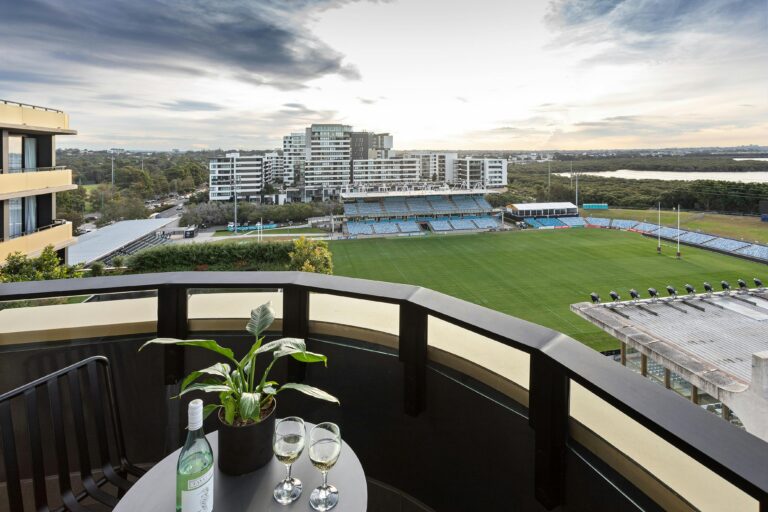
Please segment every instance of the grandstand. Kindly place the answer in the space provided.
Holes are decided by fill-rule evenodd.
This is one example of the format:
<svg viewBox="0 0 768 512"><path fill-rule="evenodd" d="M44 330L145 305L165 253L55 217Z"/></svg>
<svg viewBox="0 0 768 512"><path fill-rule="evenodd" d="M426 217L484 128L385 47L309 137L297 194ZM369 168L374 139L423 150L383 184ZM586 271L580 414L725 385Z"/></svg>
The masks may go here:
<svg viewBox="0 0 768 512"><path fill-rule="evenodd" d="M588 225L606 228L609 228L611 224L611 219L601 218L590 217L586 217L586 221Z"/></svg>
<svg viewBox="0 0 768 512"><path fill-rule="evenodd" d="M487 191L481 190L448 189L426 190L396 190L345 192L341 194L344 210L344 231L349 237L368 236L386 236L390 235L403 236L419 235L431 232L438 233L459 232L502 229L502 224L494 214L493 209L483 195Z"/></svg>
<svg viewBox="0 0 768 512"><path fill-rule="evenodd" d="M98 260L109 265L116 256L128 256L147 248L169 243L169 237L157 233L178 219L176 217L168 218L145 219L121 221L90 232L78 237L78 243L70 249L69 259L72 264L79 264L90 265Z"/></svg>

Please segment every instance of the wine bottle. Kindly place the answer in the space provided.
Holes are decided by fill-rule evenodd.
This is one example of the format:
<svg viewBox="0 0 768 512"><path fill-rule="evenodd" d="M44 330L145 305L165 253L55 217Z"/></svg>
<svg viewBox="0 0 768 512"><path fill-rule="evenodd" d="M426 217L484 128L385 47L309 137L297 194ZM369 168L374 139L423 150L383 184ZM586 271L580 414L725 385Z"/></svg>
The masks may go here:
<svg viewBox="0 0 768 512"><path fill-rule="evenodd" d="M189 402L188 415L188 434L178 460L177 471L176 512L212 512L214 503L214 474L213 453L210 445L203 432L203 407L202 400L196 399Z"/></svg>

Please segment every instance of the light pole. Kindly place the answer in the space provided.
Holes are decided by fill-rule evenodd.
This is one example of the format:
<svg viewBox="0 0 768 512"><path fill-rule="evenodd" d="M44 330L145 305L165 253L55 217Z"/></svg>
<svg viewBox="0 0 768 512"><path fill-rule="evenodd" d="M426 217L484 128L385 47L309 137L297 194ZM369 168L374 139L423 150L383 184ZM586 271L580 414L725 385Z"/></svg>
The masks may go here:
<svg viewBox="0 0 768 512"><path fill-rule="evenodd" d="M115 157L116 153L118 155L124 151L123 149L117 148L112 148L108 151L111 155L111 183L114 188L115 182L115 172L114 165Z"/></svg>
<svg viewBox="0 0 768 512"><path fill-rule="evenodd" d="M657 254L659 254L660 255L662 251L661 244L660 232L661 228L660 205L660 201L658 204L658 225L659 227L657 233L658 242L657 249Z"/></svg>
<svg viewBox="0 0 768 512"><path fill-rule="evenodd" d="M232 174L232 186L234 198L234 235L238 235L238 202L239 180L237 173L236 159L239 157L239 153L230 153L226 155L230 160L230 167Z"/></svg>
<svg viewBox="0 0 768 512"><path fill-rule="evenodd" d="M680 245L680 206L678 203L677 208L677 251L676 255L679 260L681 258Z"/></svg>

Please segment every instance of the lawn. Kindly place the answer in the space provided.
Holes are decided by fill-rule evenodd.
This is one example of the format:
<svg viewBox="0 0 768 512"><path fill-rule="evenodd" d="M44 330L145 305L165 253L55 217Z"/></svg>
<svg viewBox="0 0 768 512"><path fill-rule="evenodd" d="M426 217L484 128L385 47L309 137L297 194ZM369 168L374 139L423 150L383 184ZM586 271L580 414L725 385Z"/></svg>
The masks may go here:
<svg viewBox="0 0 768 512"><path fill-rule="evenodd" d="M683 230L699 231L732 238L741 239L753 242L768 243L768 222L762 222L759 217L728 215L694 212L682 212L680 216L680 225ZM646 221L654 224L658 223L658 214L656 210L634 210L612 209L610 210L581 210L582 216L588 216L603 217ZM677 224L677 213L669 211L661 211L661 224L675 228Z"/></svg>
<svg viewBox="0 0 768 512"><path fill-rule="evenodd" d="M287 227L285 228L265 229L262 233L266 235L269 234L318 234L327 233L324 230L312 227ZM214 232L214 237L225 236L233 236L233 232L226 230L218 230ZM248 235L255 235L257 231L248 231ZM246 234L241 232L239 236L243 236Z"/></svg>
<svg viewBox="0 0 768 512"><path fill-rule="evenodd" d="M566 230L528 230L519 232L445 236L435 235L417 238L382 238L363 240L330 241L336 275L341 275L424 286L558 330L598 350L617 348L619 342L570 311L569 304L586 301L593 290L608 300L608 292L614 288L624 299L630 288L637 288L645 297L648 286L663 290L668 283L680 289L688 282L701 290L703 281L719 282L722 278L734 282L740 277L749 280L756 276L768 279L768 266L699 249L684 247L682 260L675 259L672 246L661 256L656 255L656 241L635 233L593 229L570 229Z"/></svg>

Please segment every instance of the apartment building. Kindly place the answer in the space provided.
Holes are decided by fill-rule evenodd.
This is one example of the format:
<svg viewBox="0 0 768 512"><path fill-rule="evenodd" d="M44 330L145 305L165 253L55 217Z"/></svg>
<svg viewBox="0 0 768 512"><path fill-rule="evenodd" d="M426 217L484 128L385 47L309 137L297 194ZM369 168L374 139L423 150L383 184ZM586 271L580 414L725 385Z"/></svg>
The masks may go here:
<svg viewBox="0 0 768 512"><path fill-rule="evenodd" d="M418 158L421 160L421 181L444 182L454 182L454 173L455 161L458 157L458 153L454 152L411 151L405 154L407 157Z"/></svg>
<svg viewBox="0 0 768 512"><path fill-rule="evenodd" d="M264 184L273 183L277 181L282 181L284 178L284 157L276 152L263 154Z"/></svg>
<svg viewBox="0 0 768 512"><path fill-rule="evenodd" d="M73 135L77 132L69 128L68 115L59 110L0 100L0 266L10 253L19 252L32 256L39 255L46 246L53 246L63 261L67 261L67 247L77 242L73 236L71 223L56 219L56 193L78 188L72 182L72 171L65 167L56 165L56 151L55 136L60 135Z"/></svg>
<svg viewBox="0 0 768 512"><path fill-rule="evenodd" d="M421 180L421 158L394 158L380 159L376 159L355 160L352 162L353 168L352 175L354 184L370 184L416 182Z"/></svg>
<svg viewBox="0 0 768 512"><path fill-rule="evenodd" d="M392 157L393 140L393 136L388 133L378 133L363 131L358 132L351 132L350 136L351 156L351 160L384 159Z"/></svg>
<svg viewBox="0 0 768 512"><path fill-rule="evenodd" d="M283 137L283 154L284 162L283 183L288 186L300 183L303 175L306 149L306 133L301 132L292 133Z"/></svg>
<svg viewBox="0 0 768 512"><path fill-rule="evenodd" d="M314 124L306 129L305 166L304 177L305 186L309 188L338 189L351 182L351 126L338 124Z"/></svg>
<svg viewBox="0 0 768 512"><path fill-rule="evenodd" d="M507 185L507 159L502 159L470 157L459 158L454 161L454 173L453 180L448 180L458 183L463 183L470 187L479 185L484 187L493 188L503 187Z"/></svg>
<svg viewBox="0 0 768 512"><path fill-rule="evenodd" d="M270 182L265 179L265 155L242 156L238 153L229 153L224 156L211 159L209 163L209 197L211 201L233 200L236 192L238 200L260 201L264 185Z"/></svg>

